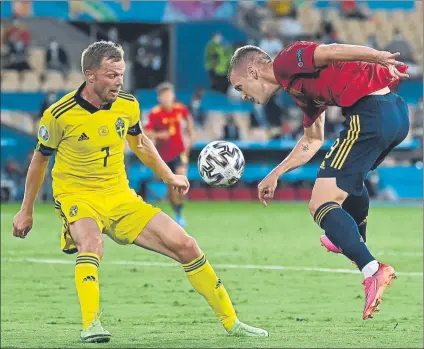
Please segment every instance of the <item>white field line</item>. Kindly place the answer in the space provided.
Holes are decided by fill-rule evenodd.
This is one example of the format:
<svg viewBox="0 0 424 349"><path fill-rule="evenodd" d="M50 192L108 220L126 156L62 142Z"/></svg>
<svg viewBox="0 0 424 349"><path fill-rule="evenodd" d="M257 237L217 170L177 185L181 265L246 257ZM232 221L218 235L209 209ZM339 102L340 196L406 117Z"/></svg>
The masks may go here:
<svg viewBox="0 0 424 349"><path fill-rule="evenodd" d="M214 264L214 267L224 269L240 269L263 270L293 271L304 272L338 273L358 274L359 271L352 269L323 268L315 267L304 267L272 265L260 265L238 264ZM108 261L102 262L102 264L113 265L128 265L152 267L175 267L180 265L175 262L164 262L130 261L121 260L119 261ZM46 264L73 264L76 262L72 260L56 259L23 258L2 258L1 262L26 262ZM398 272L397 275L408 276L418 276L423 277L423 272Z"/></svg>

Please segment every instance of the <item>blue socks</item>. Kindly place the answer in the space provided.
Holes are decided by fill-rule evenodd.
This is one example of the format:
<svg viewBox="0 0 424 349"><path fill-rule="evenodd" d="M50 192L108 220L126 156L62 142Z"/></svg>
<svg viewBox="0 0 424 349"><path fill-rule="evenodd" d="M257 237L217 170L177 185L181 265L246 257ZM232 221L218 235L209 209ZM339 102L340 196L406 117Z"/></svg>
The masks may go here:
<svg viewBox="0 0 424 349"><path fill-rule="evenodd" d="M342 205L342 208L352 216L358 226L359 233L361 236L364 242L366 242L366 238L367 220L369 208L369 195L366 187L364 185L362 193L360 196L349 195Z"/></svg>
<svg viewBox="0 0 424 349"><path fill-rule="evenodd" d="M327 202L319 207L315 212L314 219L319 226L325 231L325 235L329 238L331 242L342 250L342 252L346 257L355 262L361 271L365 265L376 259L371 254L363 241L359 232L357 224L350 214L340 207L339 203L333 202Z"/></svg>
<svg viewBox="0 0 424 349"><path fill-rule="evenodd" d="M183 204L176 204L172 203L172 206L174 211L177 216L181 216Z"/></svg>

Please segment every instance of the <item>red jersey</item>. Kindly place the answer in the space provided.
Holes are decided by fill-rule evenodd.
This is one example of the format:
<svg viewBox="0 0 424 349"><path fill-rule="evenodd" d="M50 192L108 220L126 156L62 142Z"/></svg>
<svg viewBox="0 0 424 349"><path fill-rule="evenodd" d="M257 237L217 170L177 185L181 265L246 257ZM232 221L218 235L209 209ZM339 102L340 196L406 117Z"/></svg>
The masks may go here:
<svg viewBox="0 0 424 349"><path fill-rule="evenodd" d="M144 128L147 130L151 130L156 132L161 131L169 131L169 138L166 140L156 140L156 146L160 155L165 162L171 161L177 156L185 151L185 147L182 132L181 121L185 119L186 120L189 114L187 107L180 103L174 103L172 109L167 110L161 106L157 106L152 109L148 116L148 123Z"/></svg>
<svg viewBox="0 0 424 349"><path fill-rule="evenodd" d="M274 73L277 80L291 96L304 113L304 127L310 127L328 106L348 107L366 95L386 87L394 90L399 83L399 78L393 78L386 67L376 64L357 61L347 62L337 61L330 63L327 67L316 68L314 64L314 51L319 44L303 41L299 41L288 46L279 53L275 59L273 65ZM407 71L407 66L403 65L397 69L402 72Z"/></svg>

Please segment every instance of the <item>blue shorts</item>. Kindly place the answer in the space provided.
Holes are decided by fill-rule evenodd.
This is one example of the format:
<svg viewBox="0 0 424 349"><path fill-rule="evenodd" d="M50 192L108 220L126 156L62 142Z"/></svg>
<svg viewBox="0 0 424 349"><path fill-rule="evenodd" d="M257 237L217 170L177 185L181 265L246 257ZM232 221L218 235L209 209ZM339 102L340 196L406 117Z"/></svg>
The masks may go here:
<svg viewBox="0 0 424 349"><path fill-rule="evenodd" d="M378 167L389 153L406 138L409 130L409 118L407 105L401 97L393 93L385 95L368 96L364 97L350 107L343 108L342 112L345 117L344 128L335 142L327 153L320 167L317 178L336 178L337 186L349 194L361 195L366 177L368 172Z"/></svg>
<svg viewBox="0 0 424 349"><path fill-rule="evenodd" d="M182 153L178 155L173 159L167 162L166 163L173 173L175 173L178 167L185 166L187 165L187 155L184 153Z"/></svg>

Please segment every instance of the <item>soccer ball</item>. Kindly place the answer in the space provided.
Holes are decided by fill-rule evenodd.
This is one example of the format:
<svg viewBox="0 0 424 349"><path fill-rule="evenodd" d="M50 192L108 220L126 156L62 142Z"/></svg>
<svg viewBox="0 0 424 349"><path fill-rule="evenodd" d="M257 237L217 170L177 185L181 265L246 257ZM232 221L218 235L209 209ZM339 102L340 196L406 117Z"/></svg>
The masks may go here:
<svg viewBox="0 0 424 349"><path fill-rule="evenodd" d="M242 175L243 174L245 162L243 154L239 148L233 143L225 141L215 141L206 145L202 150L198 158L198 171L205 182L214 187L228 187L238 182Z"/></svg>

